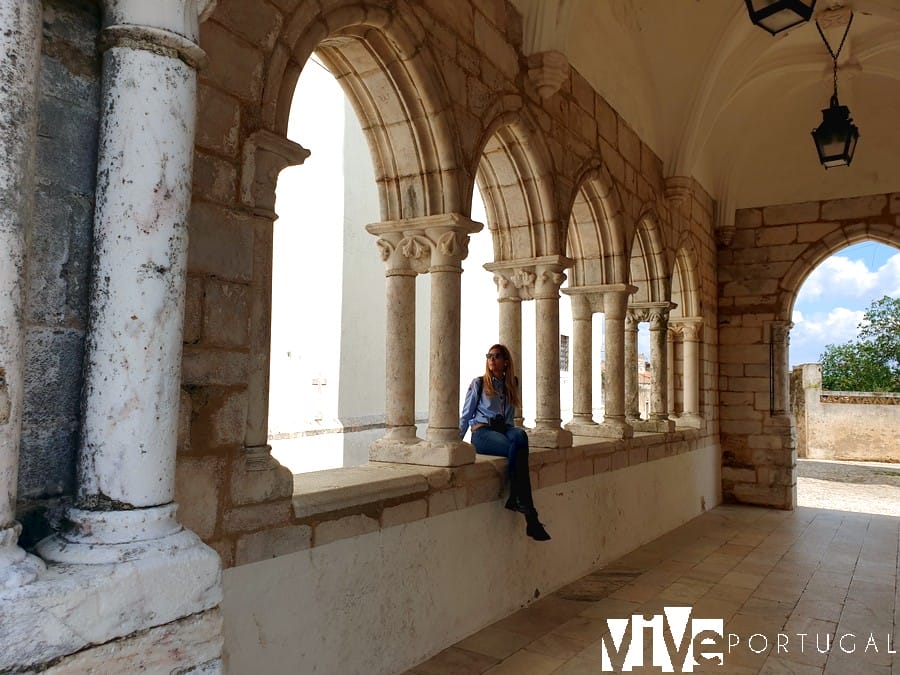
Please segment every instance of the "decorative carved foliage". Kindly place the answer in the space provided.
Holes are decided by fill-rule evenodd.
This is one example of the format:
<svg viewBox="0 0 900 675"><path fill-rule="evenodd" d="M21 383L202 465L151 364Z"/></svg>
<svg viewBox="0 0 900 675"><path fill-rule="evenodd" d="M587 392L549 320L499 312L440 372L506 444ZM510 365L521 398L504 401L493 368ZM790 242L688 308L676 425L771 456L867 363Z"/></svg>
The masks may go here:
<svg viewBox="0 0 900 675"><path fill-rule="evenodd" d="M430 256L432 243L426 238L419 235L412 235L404 238L399 244L397 248L403 256L412 260L420 260L426 256Z"/></svg>
<svg viewBox="0 0 900 675"><path fill-rule="evenodd" d="M388 240L383 238L379 238L376 243L376 245L378 248L382 261L386 262L389 260L395 249L395 248Z"/></svg>
<svg viewBox="0 0 900 675"><path fill-rule="evenodd" d="M527 300L533 299L534 295L534 288L536 280L536 275L528 270L522 269L516 269L510 276L510 280L519 292L521 298Z"/></svg>

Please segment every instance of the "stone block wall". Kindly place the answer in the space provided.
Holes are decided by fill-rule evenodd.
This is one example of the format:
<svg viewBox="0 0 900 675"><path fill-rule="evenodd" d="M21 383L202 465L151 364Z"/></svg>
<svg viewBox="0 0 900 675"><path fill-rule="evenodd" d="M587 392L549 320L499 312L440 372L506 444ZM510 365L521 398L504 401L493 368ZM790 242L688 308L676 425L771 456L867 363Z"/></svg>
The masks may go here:
<svg viewBox="0 0 900 675"><path fill-rule="evenodd" d="M880 394L853 392L830 392L822 390L821 366L817 364L804 364L793 369L791 375L791 394L792 410L797 426L797 454L799 458L888 462L900 462L900 449L896 442L896 434L900 424L900 394Z"/></svg>
<svg viewBox="0 0 900 675"><path fill-rule="evenodd" d="M553 246L565 228L580 181L590 168L600 167L621 208L623 229L615 235L630 243L639 219L652 212L660 227L662 268L670 275L676 249L686 247L695 261L704 326L701 350L701 408L714 434L717 393L715 245L712 233L713 199L689 178L676 213L666 196L661 160L575 70L568 69L555 94L542 99L529 72L536 63L522 54L522 17L504 0L474 3L437 1L384 7L382 3L302 2L283 0L251 13L237 0L220 0L212 17L201 26L201 45L210 59L200 76L193 205L191 220L181 425L176 496L181 520L219 551L226 565L249 562L264 531L292 531L290 475L251 449L265 442L258 429L266 390L265 382L251 383L267 365L272 213L248 198L248 184L259 194L273 194L277 172L256 176L247 160L248 142L261 127L283 135L295 79L310 52L321 47L325 56L341 55L339 76L347 88L377 97L379 114L367 118L365 96L355 109L377 150L374 159L383 214L416 217L445 212L466 212L477 169L487 154L494 172L484 175L483 189L502 201L510 220L491 224L505 230L500 256L521 258L566 251L506 249L524 244ZM532 160L525 175L494 159L502 147ZM378 51L392 77L383 79L361 46L365 42ZM531 223L537 234L517 235L538 207L548 221ZM403 114L422 130L414 142ZM232 307L249 307L250 325L242 322L249 314ZM435 176L441 176L441 189L433 191ZM503 143L492 140L504 128Z"/></svg>
<svg viewBox="0 0 900 675"><path fill-rule="evenodd" d="M742 209L737 212L734 237L718 251L720 390L720 424L723 453L723 496L726 500L789 508L796 504L796 443L793 416L789 415L788 394L787 344L778 337L788 329L794 300L806 276L827 257L852 244L869 239L895 246L900 245L900 195L893 193L845 199Z"/></svg>
<svg viewBox="0 0 900 675"><path fill-rule="evenodd" d="M95 2L50 0L44 2L44 25L39 96L35 210L28 234L26 383L18 491L22 521L26 524L23 544L31 544L46 532L38 516L47 500L73 494L75 486L75 462L80 414L83 351L86 332L100 90L100 58L94 45L100 22L99 9Z"/></svg>

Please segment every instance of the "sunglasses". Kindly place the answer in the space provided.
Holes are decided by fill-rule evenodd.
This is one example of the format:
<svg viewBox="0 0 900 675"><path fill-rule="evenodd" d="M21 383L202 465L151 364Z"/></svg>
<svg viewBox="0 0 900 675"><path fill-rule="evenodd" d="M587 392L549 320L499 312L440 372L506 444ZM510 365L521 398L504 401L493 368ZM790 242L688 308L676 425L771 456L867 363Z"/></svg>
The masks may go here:
<svg viewBox="0 0 900 675"><path fill-rule="evenodd" d="M504 354L500 353L487 353L485 356L486 359L491 360L499 360L504 359L506 358Z"/></svg>

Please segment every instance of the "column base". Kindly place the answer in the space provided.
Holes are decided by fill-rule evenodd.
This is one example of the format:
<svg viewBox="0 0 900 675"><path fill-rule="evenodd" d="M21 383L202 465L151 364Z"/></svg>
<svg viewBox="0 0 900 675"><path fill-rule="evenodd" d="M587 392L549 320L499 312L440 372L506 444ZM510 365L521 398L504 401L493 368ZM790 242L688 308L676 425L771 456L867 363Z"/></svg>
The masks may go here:
<svg viewBox="0 0 900 675"><path fill-rule="evenodd" d="M150 546L154 541L144 541L142 555L117 564L48 564L46 571L33 583L13 589L0 589L0 672L22 672L43 671L46 665L95 645L100 645L210 610L220 604L222 598L221 567L218 555L189 531L183 529L174 536L193 544L179 547ZM171 654L173 672L197 663L193 658L218 659L222 644L215 641L216 626L212 626L212 635L203 639L204 648L190 644ZM57 558L83 558L87 543L67 544L59 534L42 541L37 548Z"/></svg>
<svg viewBox="0 0 900 675"><path fill-rule="evenodd" d="M599 429L599 436L618 440L632 438L634 432L632 427L622 418L614 418L606 417L602 423L598 425Z"/></svg>
<svg viewBox="0 0 900 675"><path fill-rule="evenodd" d="M555 449L572 447L572 432L566 429L558 428L534 428L527 431L529 439L529 447Z"/></svg>
<svg viewBox="0 0 900 675"><path fill-rule="evenodd" d="M45 569L44 563L37 557L29 554L17 545L18 538L21 532L21 525L15 521L12 526L0 530L0 589L11 589L34 582Z"/></svg>
<svg viewBox="0 0 900 675"><path fill-rule="evenodd" d="M667 433L675 430L675 422L668 419L651 419L647 420L641 420L631 423L634 431L650 432Z"/></svg>
<svg viewBox="0 0 900 675"><path fill-rule="evenodd" d="M475 451L472 445L458 440L452 441L444 441L416 439L411 442L398 441L385 437L374 442L369 449L369 458L371 462L382 462L444 467L451 467L474 463L475 459Z"/></svg>
<svg viewBox="0 0 900 675"><path fill-rule="evenodd" d="M564 429L576 436L599 437L603 436L602 426L595 421L573 420L564 425Z"/></svg>
<svg viewBox="0 0 900 675"><path fill-rule="evenodd" d="M62 531L37 543L36 551L45 561L84 565L122 563L160 555L168 555L181 550L203 545L199 538L192 532L183 528L176 520L177 503L171 503L161 506L130 510L106 511L91 511L74 508L68 509L63 519Z"/></svg>
<svg viewBox="0 0 900 675"><path fill-rule="evenodd" d="M682 428L701 429L705 424L705 420L701 415L694 413L683 413L675 420L676 428Z"/></svg>

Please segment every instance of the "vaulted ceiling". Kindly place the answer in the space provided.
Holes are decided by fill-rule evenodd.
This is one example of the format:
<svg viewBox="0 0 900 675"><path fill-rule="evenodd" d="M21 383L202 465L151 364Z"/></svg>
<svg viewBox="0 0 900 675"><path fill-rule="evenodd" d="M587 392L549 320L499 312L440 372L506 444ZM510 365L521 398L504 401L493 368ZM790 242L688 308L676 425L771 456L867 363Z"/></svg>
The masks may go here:
<svg viewBox="0 0 900 675"><path fill-rule="evenodd" d="M525 52L557 50L612 104L664 161L666 175L691 175L698 179L728 213L737 208L900 191L900 0L818 0L816 14L824 24L834 23L824 31L836 51L845 30L839 15L853 13L853 21L839 60L839 97L860 129L860 140L851 166L825 170L819 163L810 133L821 121L821 109L827 107L833 88L832 61L813 20L774 37L751 23L743 0L512 0L524 15Z"/></svg>

